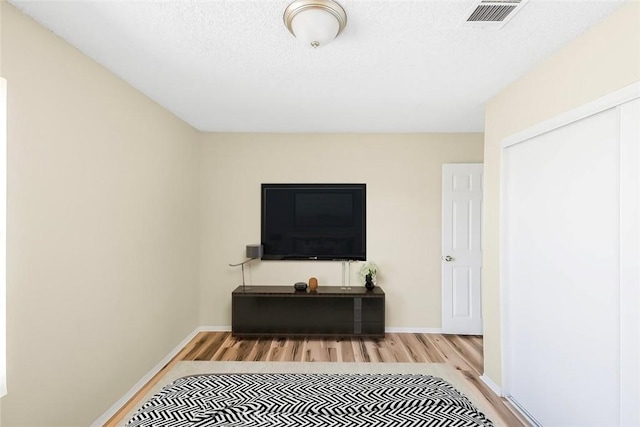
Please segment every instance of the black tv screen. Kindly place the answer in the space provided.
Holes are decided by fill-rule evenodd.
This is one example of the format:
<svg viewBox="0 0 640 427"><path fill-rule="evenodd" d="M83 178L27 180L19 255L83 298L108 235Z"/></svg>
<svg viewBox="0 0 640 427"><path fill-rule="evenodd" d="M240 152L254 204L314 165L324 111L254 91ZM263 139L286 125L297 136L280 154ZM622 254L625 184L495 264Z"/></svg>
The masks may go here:
<svg viewBox="0 0 640 427"><path fill-rule="evenodd" d="M366 260L366 184L262 184L262 200L261 237L263 248L262 260Z"/></svg>

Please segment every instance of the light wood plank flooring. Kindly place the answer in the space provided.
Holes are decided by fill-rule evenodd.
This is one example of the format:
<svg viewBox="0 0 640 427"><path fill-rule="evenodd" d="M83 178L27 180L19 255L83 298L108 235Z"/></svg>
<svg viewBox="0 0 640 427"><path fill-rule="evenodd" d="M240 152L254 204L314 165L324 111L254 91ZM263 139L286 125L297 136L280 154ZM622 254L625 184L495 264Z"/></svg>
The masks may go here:
<svg viewBox="0 0 640 427"><path fill-rule="evenodd" d="M529 425L505 400L495 395L479 378L483 371L483 342L481 336L442 335L438 334L405 334L387 333L384 339L346 338L334 339L270 338L243 339L231 337L230 332L201 332L189 343L106 424L107 427L115 427L122 423L125 415L136 406L145 394L179 361L237 361L332 362L447 363L463 374L470 386L478 390L501 417L501 424L511 427L525 427Z"/></svg>

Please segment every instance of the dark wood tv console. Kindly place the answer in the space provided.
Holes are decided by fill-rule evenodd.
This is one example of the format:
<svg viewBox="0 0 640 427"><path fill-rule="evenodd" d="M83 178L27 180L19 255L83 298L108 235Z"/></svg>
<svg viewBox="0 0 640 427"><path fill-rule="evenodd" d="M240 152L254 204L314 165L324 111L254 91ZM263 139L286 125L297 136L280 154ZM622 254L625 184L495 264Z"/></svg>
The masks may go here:
<svg viewBox="0 0 640 427"><path fill-rule="evenodd" d="M370 291L360 286L347 289L336 286L318 287L317 291L296 291L293 286L247 286L245 290L240 286L232 292L232 335L242 337L265 335L276 336L359 336L385 337L385 295L383 290L377 287Z"/></svg>

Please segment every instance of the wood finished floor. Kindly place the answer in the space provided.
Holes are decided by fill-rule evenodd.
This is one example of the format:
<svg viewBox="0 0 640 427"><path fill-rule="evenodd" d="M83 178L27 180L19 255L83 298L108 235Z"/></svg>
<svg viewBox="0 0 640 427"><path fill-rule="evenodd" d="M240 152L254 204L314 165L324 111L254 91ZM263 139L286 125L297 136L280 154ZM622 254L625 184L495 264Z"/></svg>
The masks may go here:
<svg viewBox="0 0 640 427"><path fill-rule="evenodd" d="M272 338L262 337L253 339L232 337L230 332L201 332L189 343L125 405L104 426L115 427L121 424L125 415L136 406L145 394L179 361L238 361L325 362L357 362L416 363L447 363L462 373L469 385L478 390L499 415L501 424L511 427L529 426L507 401L494 394L479 378L483 371L483 337L477 336L443 335L439 334L387 333L384 339L354 338Z"/></svg>

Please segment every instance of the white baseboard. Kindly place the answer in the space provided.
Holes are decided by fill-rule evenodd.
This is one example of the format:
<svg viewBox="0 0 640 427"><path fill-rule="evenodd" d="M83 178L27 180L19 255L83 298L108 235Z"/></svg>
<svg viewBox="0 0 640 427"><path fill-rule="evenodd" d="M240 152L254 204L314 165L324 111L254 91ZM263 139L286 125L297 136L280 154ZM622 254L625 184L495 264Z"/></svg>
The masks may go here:
<svg viewBox="0 0 640 427"><path fill-rule="evenodd" d="M480 376L480 380L486 385L497 395L501 397L503 396L501 388L487 376L483 374L483 375Z"/></svg>
<svg viewBox="0 0 640 427"><path fill-rule="evenodd" d="M402 327L390 327L385 329L385 333L432 333L437 334L442 333L442 328L424 328ZM211 332L223 332L232 331L231 326L202 326L198 328L198 332L204 331Z"/></svg>
<svg viewBox="0 0 640 427"><path fill-rule="evenodd" d="M534 418L516 401L509 396L505 395L500 387L488 377L483 374L479 379L492 390L496 395L507 399L512 405L515 410L533 426L538 427L542 427L542 425Z"/></svg>
<svg viewBox="0 0 640 427"><path fill-rule="evenodd" d="M423 328L401 327L389 327L384 329L386 333L431 333L438 334L442 333L442 328Z"/></svg>
<svg viewBox="0 0 640 427"><path fill-rule="evenodd" d="M542 427L542 425L530 414L515 400L510 396L505 395L500 387L488 377L483 374L479 379L492 390L495 394L508 400L512 405L515 410L533 426L538 427Z"/></svg>
<svg viewBox="0 0 640 427"><path fill-rule="evenodd" d="M210 330L203 327L198 327L183 340L165 357L143 377L121 398L115 403L103 414L91 424L91 427L101 427L112 417L144 386L174 358L199 332Z"/></svg>
<svg viewBox="0 0 640 427"><path fill-rule="evenodd" d="M232 330L231 326L201 326L198 328L198 332L228 332Z"/></svg>

